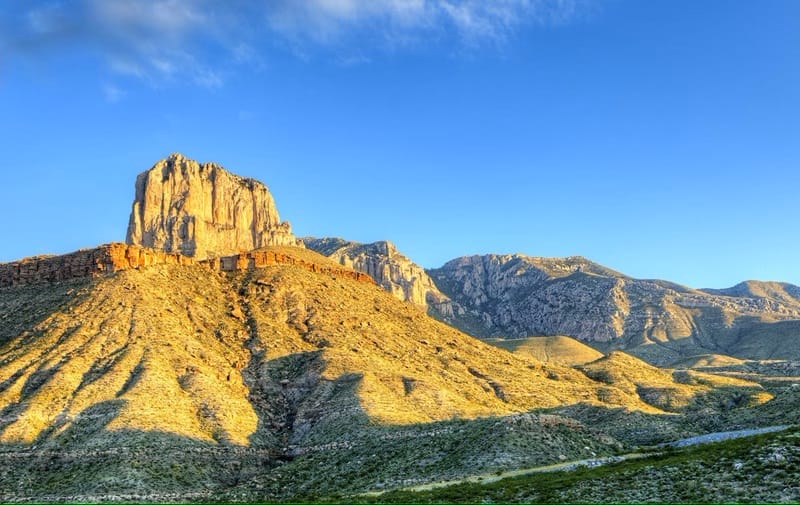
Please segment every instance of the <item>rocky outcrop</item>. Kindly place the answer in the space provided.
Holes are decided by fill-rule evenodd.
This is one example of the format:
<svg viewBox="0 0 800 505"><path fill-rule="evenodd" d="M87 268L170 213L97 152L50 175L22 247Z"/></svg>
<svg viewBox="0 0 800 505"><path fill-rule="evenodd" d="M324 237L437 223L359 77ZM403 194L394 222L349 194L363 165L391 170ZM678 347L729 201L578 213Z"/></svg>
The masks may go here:
<svg viewBox="0 0 800 505"><path fill-rule="evenodd" d="M159 249L200 259L227 255L273 245L301 245L293 235L288 222L281 222L273 198L265 185L255 180L234 175L214 163L199 163L174 153L137 177L135 195L126 238L126 243Z"/></svg>
<svg viewBox="0 0 800 505"><path fill-rule="evenodd" d="M792 296L797 288L789 285L770 283L751 283L726 290L697 290L665 281L634 279L580 257L558 258L542 258L519 255L486 255L459 258L428 272L439 288L457 309L434 315L476 336L522 337L532 335L566 335L607 348L625 348L653 362L668 363L682 357L711 351L747 357L761 357L752 340L764 331L787 336L782 340L788 344L796 325L784 324L800 318L800 301ZM777 357L786 354L777 346L761 346Z"/></svg>
<svg viewBox="0 0 800 505"><path fill-rule="evenodd" d="M388 241L381 241L368 244L355 243L338 238L302 238L307 247L329 257L339 263L367 274L385 289L401 300L411 302L423 308L436 307L439 312L447 312L448 298L442 294L422 267L416 264L397 250L394 244Z"/></svg>
<svg viewBox="0 0 800 505"><path fill-rule="evenodd" d="M162 264L191 264L195 262L192 258L177 254L120 243L111 243L92 249L86 249L59 256L38 256L27 258L14 262L0 264L0 287L4 287L51 282L56 282L79 278L92 277L112 273L116 271Z"/></svg>
<svg viewBox="0 0 800 505"><path fill-rule="evenodd" d="M312 272L347 278L363 282L374 283L373 279L365 273L331 264L305 259L281 250L263 249L200 261L191 257L154 249L120 243L110 243L91 249L86 249L63 255L53 256L38 256L27 258L14 262L0 264L0 287L11 287L23 285L58 282L81 278L97 277L124 270L145 268L156 265L184 265L201 264L215 271L230 272L279 265L293 265Z"/></svg>
<svg viewBox="0 0 800 505"><path fill-rule="evenodd" d="M373 279L365 273L347 268L343 268L332 265L307 260L281 251L271 250L256 250L234 255L206 260L201 263L208 265L212 270L221 271L236 271L278 265L293 265L315 273L319 273L348 278L361 282L374 283Z"/></svg>

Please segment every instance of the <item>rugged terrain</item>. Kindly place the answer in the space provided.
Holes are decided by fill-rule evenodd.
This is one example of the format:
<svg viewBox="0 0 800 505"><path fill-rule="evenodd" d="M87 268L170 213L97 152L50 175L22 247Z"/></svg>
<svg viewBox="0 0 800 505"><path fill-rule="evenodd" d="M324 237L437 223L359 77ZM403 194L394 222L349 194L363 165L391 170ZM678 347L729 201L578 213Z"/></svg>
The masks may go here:
<svg viewBox="0 0 800 505"><path fill-rule="evenodd" d="M0 265L0 501L152 501L306 499L343 496L547 464L598 457L712 431L798 422L797 370L790 362L739 360L707 353L683 364L680 370L660 368L619 350L603 354L572 338L557 336L483 342L425 314L421 307L474 329L493 320L469 304L498 311L531 286L572 285L578 301L561 304L566 322L575 307L589 328L598 312L586 287L623 279L619 292L631 300L635 281L581 259L496 264L473 276L469 260L456 270L453 283L435 281L387 242L363 245L334 240L306 240L326 257L300 245L278 218L271 197L262 184L174 155L139 176L129 239L154 245L110 244L61 256L40 256ZM747 307L748 300L768 298L776 303L758 319L791 317L792 286L751 284L730 293L705 293L660 283L661 288L685 296L706 296ZM624 341L633 308L619 315L622 333L607 344ZM464 293L481 293L476 303ZM511 315L503 324L520 324Z"/></svg>
<svg viewBox="0 0 800 505"><path fill-rule="evenodd" d="M712 353L755 359L800 359L800 288L791 285L750 281L728 290L697 290L665 281L634 279L580 257L560 258L543 258L520 255L487 255L459 258L429 272L439 289L465 310L439 317L477 336L518 337L532 335L568 335L606 350L625 349L654 363L669 364L689 356Z"/></svg>
<svg viewBox="0 0 800 505"><path fill-rule="evenodd" d="M461 257L439 268L426 271L396 250L391 243L358 244L338 239L311 239L306 241L310 248L380 279L379 283L398 297L421 306L431 315L476 337L517 339L532 336L570 336L604 351L623 349L656 364L672 365L694 356L712 354L748 359L800 359L800 288L786 283L747 281L728 289L694 289L666 281L635 279L581 257L545 258L518 254Z"/></svg>
<svg viewBox="0 0 800 505"><path fill-rule="evenodd" d="M690 372L682 378L620 354L576 368L542 361L493 347L430 318L415 307L397 300L371 281L309 250L283 247L252 252L247 257L270 254L281 260L259 267L243 260L231 271L218 270L214 262L152 265L67 281L0 288L0 443L0 457L8 462L0 479L4 499L49 499L53 497L155 499L225 496L251 499L391 488L406 484L611 453L629 443L624 436L611 437L601 424L586 424L570 412L558 413L552 409L582 406L603 411L637 412L647 419L686 411L716 390L733 389L749 407L772 397L754 382Z"/></svg>

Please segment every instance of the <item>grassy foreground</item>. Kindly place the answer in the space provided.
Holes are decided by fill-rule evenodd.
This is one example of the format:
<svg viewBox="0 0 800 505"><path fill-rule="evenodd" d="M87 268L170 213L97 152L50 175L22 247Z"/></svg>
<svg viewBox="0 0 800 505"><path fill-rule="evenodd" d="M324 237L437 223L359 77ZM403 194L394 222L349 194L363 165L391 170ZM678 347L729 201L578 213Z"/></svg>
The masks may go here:
<svg viewBox="0 0 800 505"><path fill-rule="evenodd" d="M413 503L562 502L603 502L607 503L652 501L663 502L797 502L800 497L800 429L794 428L785 431L697 446L679 450L669 450L651 457L593 468L581 468L573 471L542 473L506 479L486 484L462 484L422 492L396 491L373 497L359 498L361 502Z"/></svg>

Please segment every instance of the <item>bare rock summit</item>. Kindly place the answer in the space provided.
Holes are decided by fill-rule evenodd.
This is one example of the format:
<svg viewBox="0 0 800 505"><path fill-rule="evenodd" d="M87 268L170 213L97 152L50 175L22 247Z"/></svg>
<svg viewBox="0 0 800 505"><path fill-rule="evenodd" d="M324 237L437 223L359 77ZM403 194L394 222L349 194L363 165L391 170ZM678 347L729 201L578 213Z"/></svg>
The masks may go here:
<svg viewBox="0 0 800 505"><path fill-rule="evenodd" d="M201 260L269 246L303 246L292 233L289 223L280 221L274 200L267 187L261 182L233 174L214 163L199 163L176 153L156 163L151 169L137 176L135 195L126 238L127 243L160 249L173 253L180 253Z"/></svg>

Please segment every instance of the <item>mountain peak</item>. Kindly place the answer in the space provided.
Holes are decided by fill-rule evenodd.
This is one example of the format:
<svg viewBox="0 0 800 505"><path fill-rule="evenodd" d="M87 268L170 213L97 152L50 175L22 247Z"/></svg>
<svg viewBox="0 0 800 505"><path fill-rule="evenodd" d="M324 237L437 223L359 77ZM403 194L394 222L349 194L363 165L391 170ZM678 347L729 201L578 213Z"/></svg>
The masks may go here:
<svg viewBox="0 0 800 505"><path fill-rule="evenodd" d="M273 245L301 245L292 233L289 222L281 222L274 200L267 187L261 182L233 174L216 163L200 163L176 152L161 160L137 177L135 195L126 239L127 243L160 249L201 259L240 252Z"/></svg>

